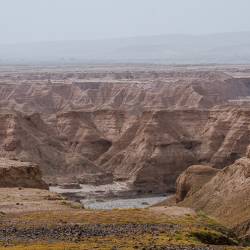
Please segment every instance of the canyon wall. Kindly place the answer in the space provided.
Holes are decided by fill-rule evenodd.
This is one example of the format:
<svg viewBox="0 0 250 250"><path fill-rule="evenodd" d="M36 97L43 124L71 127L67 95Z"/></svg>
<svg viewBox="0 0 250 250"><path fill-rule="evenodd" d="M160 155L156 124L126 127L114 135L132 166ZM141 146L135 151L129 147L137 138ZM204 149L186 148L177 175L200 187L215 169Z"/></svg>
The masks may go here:
<svg viewBox="0 0 250 250"><path fill-rule="evenodd" d="M166 192L175 190L175 181L181 172L191 165L196 164L205 164L218 168L222 168L243 156L250 141L249 131L250 111L247 100L250 95L250 80L246 78L235 78L220 72L140 72L68 74L50 74L51 81L47 81L48 74L21 74L17 75L0 74L1 81L0 88L0 157L19 159L23 161L31 161L39 165L47 182L81 181L86 183L86 176L99 176L99 182L110 182L114 180L122 180L131 182L131 187L139 191L156 192Z"/></svg>

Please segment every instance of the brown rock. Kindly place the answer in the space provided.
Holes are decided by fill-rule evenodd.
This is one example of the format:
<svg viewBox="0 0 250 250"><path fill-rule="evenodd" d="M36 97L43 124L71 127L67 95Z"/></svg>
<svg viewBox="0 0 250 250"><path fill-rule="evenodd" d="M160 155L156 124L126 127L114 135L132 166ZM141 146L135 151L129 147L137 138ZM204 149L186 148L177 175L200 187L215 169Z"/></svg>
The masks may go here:
<svg viewBox="0 0 250 250"><path fill-rule="evenodd" d="M250 167L250 158L241 158L231 165L218 172L210 181L205 184L196 192L186 197L180 204L181 205L186 206L205 211L208 214L215 217L223 223L231 227L235 227L239 229L239 233L249 234L250 232L246 227L248 221L250 221L250 177L245 173L249 173Z"/></svg>
<svg viewBox="0 0 250 250"><path fill-rule="evenodd" d="M180 175L177 180L176 185L176 201L179 202L183 200L187 197L193 194L198 191L201 187L211 180L211 178L215 176L218 172L220 170L211 167L209 166L198 165L195 165L191 166Z"/></svg>
<svg viewBox="0 0 250 250"><path fill-rule="evenodd" d="M48 189L48 186L42 179L41 173L37 165L27 162L23 162L1 158L0 159L0 187L20 187L31 188Z"/></svg>
<svg viewBox="0 0 250 250"><path fill-rule="evenodd" d="M211 72L197 68L196 70L172 69L157 71L144 70L138 71L98 71L82 72L70 70L50 72L43 70L38 72L24 71L4 73L0 73L0 108L0 157L13 158L38 164L46 180L60 183L75 182L78 176L85 183L90 175L91 181L111 173L111 178L106 178L105 182L113 179L130 181L131 187L139 191L154 192L174 191L176 178L189 166L195 164L211 165L217 168L221 168L244 156L246 149L250 142L250 110L248 105L238 105L238 99L247 99L250 95L249 78L234 78L218 70Z"/></svg>

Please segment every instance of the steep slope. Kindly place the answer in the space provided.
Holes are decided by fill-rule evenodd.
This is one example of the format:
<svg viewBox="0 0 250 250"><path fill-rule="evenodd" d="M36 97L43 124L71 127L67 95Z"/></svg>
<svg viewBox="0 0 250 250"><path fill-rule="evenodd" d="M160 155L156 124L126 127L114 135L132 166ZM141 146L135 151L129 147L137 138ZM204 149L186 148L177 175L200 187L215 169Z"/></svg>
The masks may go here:
<svg viewBox="0 0 250 250"><path fill-rule="evenodd" d="M174 190L176 177L190 165L203 163L210 164L217 168L221 168L228 163L232 163L238 158L244 156L247 147L250 141L249 134L249 112L237 109L233 110L222 110L207 111L203 110L184 110L166 111L145 112L140 116L136 116L130 119L131 123L118 139L113 142L109 150L102 155L97 161L97 165L101 166L109 171L113 172L116 177L120 179L131 179L138 190L159 191L169 191ZM219 150L221 157L218 157Z"/></svg>
<svg viewBox="0 0 250 250"><path fill-rule="evenodd" d="M248 153L248 157L241 158L231 165L218 172L211 180L203 185L199 191L187 196L183 202L179 203L180 205L192 207L199 210L202 210L220 220L225 224L231 227L236 227L242 236L250 239L250 211L249 207L250 203L250 159Z"/></svg>
<svg viewBox="0 0 250 250"><path fill-rule="evenodd" d="M250 141L249 133L250 115L248 110L234 109L227 110L178 110L146 111L139 114L134 114L129 111L113 110L83 111L75 111L58 114L45 123L38 114L24 115L15 112L2 114L1 119L0 153L1 157L14 158L39 164L45 177L54 182L55 178L65 180L84 180L84 175L101 175L100 179L112 181L111 172L116 179L132 181L134 189L152 192L174 191L175 187L175 179L190 165L203 163L212 165L217 168L221 168L226 165L232 163L237 159L243 156Z"/></svg>
<svg viewBox="0 0 250 250"><path fill-rule="evenodd" d="M189 70L166 70L106 71L65 71L41 70L37 72L32 69L28 69L18 72L0 71L0 108L0 157L13 158L38 164L48 182L64 182L75 181L84 182L96 180L100 183L112 182L112 176L117 180L123 180L131 182L131 187L139 191L156 192L174 191L175 187L175 180L188 166L195 164L204 164L220 168L232 163L244 155L246 148L250 142L249 130L250 126L249 110L250 82L249 78L233 78L221 71ZM245 105L237 104L243 101Z"/></svg>
<svg viewBox="0 0 250 250"><path fill-rule="evenodd" d="M191 166L182 173L178 178L176 182L176 202L180 202L182 201L189 196L190 196L196 192L204 185L208 182L217 174L219 170L211 167L210 166L200 165L195 165Z"/></svg>
<svg viewBox="0 0 250 250"><path fill-rule="evenodd" d="M67 179L71 177L77 177L81 178L81 175L94 173L95 174L104 174L100 176L105 176L105 173L101 170L92 162L82 155L76 150L72 152L68 147L69 145L61 135L57 133L56 129L52 126L46 125L41 119L39 114L25 115L14 112L6 112L6 111L1 114L0 119L1 123L0 124L1 133L0 138L0 153L1 157L19 159L19 160L33 162L39 164L44 175L48 177L58 176L65 176ZM72 130L75 127L71 127Z"/></svg>

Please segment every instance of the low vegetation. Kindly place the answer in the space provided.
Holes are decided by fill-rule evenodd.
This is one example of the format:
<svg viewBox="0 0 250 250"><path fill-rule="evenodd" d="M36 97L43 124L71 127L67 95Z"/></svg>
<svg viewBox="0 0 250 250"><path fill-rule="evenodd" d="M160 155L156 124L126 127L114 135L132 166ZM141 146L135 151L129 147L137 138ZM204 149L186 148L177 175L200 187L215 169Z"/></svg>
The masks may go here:
<svg viewBox="0 0 250 250"><path fill-rule="evenodd" d="M233 234L214 220L201 213L194 215L187 215L178 217L168 216L164 214L158 213L150 209L117 209L110 211L93 211L89 210L72 209L72 211L47 211L33 212L18 214L8 214L2 215L1 219L0 230L4 228L14 228L11 234L8 234L8 242L1 238L1 245L0 249L17 250L25 249L28 250L43 250L47 249L60 250L72 250L77 249L81 250L90 249L157 249L164 246L186 246L192 249L200 249L193 247L198 247L207 244L237 246L239 243ZM87 230L88 234L84 236L75 229L76 225L81 229ZM47 232L50 238L44 239L44 232ZM19 235L28 234L26 238ZM73 226L74 230L70 230ZM109 228L113 229L109 232ZM42 232L40 236L38 232ZM49 232L55 232L54 234Z"/></svg>

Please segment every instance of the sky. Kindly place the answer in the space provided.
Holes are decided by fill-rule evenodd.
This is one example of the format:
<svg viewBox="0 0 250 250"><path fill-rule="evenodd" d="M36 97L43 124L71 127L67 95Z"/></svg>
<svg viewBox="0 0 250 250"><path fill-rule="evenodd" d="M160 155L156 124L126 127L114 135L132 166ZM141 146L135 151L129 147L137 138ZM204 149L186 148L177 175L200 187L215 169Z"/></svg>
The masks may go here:
<svg viewBox="0 0 250 250"><path fill-rule="evenodd" d="M72 40L87 40L109 38L129 37L168 34L199 34L250 31L250 0L0 0L0 44L45 41Z"/></svg>

